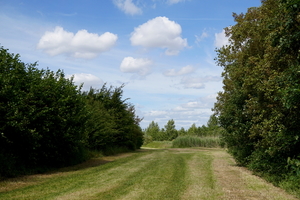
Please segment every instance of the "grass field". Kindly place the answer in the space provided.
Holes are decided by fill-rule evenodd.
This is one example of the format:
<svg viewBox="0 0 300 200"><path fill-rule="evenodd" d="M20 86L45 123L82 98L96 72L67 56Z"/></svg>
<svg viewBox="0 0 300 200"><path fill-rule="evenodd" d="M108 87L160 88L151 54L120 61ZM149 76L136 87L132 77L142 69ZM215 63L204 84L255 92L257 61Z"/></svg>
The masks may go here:
<svg viewBox="0 0 300 200"><path fill-rule="evenodd" d="M97 159L93 159L85 163L73 167L65 168L55 172L44 174L21 177L0 182L0 199L73 199L126 199L130 200L139 199L185 199L189 200L198 199L212 200L219 199L295 199L283 191L267 183L243 168L236 166L232 158L222 149L193 148L179 149L171 148L173 149L143 149L137 152L121 154L116 156L104 157Z"/></svg>

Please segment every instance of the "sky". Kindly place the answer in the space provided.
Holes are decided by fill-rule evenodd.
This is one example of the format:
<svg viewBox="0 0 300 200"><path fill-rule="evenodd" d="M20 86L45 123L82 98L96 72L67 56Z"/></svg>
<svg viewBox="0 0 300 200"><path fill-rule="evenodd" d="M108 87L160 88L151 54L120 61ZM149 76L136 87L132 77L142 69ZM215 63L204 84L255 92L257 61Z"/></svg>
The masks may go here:
<svg viewBox="0 0 300 200"><path fill-rule="evenodd" d="M152 120L157 122L162 129L171 118L175 121L176 128L188 128L194 123L198 126L206 125L216 101L217 92L222 91L222 67L218 66L214 60L217 55L215 50L229 43L223 29L235 24L232 13L246 13L248 8L260 6L261 0L50 0L0 0L0 45L9 50L10 53L19 54L22 62L29 63L38 62L38 69L63 70L67 77L74 77L75 84L83 84L82 90L87 90L91 87L100 89L105 82L109 86L119 87L124 83L123 98L136 107L136 114L144 120L140 124L142 128L146 128Z"/></svg>

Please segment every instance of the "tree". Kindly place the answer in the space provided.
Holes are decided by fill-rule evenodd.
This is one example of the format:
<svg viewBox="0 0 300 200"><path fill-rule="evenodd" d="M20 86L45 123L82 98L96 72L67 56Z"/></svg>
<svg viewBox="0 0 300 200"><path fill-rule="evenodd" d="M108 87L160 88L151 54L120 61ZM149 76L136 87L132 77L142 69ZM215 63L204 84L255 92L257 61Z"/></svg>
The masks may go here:
<svg viewBox="0 0 300 200"><path fill-rule="evenodd" d="M236 25L225 29L226 34L229 38L230 44L217 50L218 55L217 62L220 66L224 67L223 76L224 91L219 93L217 99L214 110L219 119L220 125L226 130L222 133L230 151L239 163L248 166L257 171L262 171L270 173L284 173L287 157L295 158L300 155L299 124L300 115L298 111L299 107L299 96L300 70L299 66L300 34L300 22L299 18L300 6L299 1L291 0L263 0L261 6L256 8L249 8L247 14L234 14Z"/></svg>
<svg viewBox="0 0 300 200"><path fill-rule="evenodd" d="M195 123L194 122L188 130L187 129L187 134L190 135L198 135L198 129Z"/></svg>
<svg viewBox="0 0 300 200"><path fill-rule="evenodd" d="M135 115L135 110L134 106L126 102L127 99L123 100L122 98L124 85L115 88L111 87L107 87L105 83L100 90L98 90L91 88L89 92L82 93L86 99L88 110L89 108L90 117L88 121L87 133L88 139L88 147L93 150L101 150L105 152L113 148L117 148L122 147L132 150L139 148L143 143L143 134L139 124L142 119Z"/></svg>
<svg viewBox="0 0 300 200"><path fill-rule="evenodd" d="M151 137L151 139L149 140L154 141L159 141L161 140L160 135L160 129L158 123L157 123L153 121L149 124L149 125L145 130L145 136L147 137Z"/></svg>
<svg viewBox="0 0 300 200"><path fill-rule="evenodd" d="M19 55L10 54L7 50L2 47L0 49L0 166L0 175L6 176L13 175L16 171L47 167L60 166L77 163L85 159L84 143L85 139L85 125L88 113L85 107L85 102L80 93L80 88L74 85L72 79L66 79L62 71L53 72L49 70L39 70L36 63L32 64L25 64L19 59Z"/></svg>
<svg viewBox="0 0 300 200"><path fill-rule="evenodd" d="M170 120L169 120L165 126L165 135L164 140L166 140L170 141L176 138L178 135L177 131L175 127L175 123L173 119L172 119Z"/></svg>
<svg viewBox="0 0 300 200"><path fill-rule="evenodd" d="M187 135L187 131L182 127L181 128L178 132L178 136L182 136Z"/></svg>

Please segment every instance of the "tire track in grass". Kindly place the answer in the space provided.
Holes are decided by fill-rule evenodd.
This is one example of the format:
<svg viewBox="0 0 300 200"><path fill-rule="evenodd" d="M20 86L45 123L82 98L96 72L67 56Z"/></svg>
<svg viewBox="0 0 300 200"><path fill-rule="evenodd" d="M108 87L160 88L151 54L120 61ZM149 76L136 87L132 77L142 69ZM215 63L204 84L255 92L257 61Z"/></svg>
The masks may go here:
<svg viewBox="0 0 300 200"><path fill-rule="evenodd" d="M205 151L200 151L198 152L192 156L192 158L188 163L188 178L189 186L186 191L182 197L182 199L188 200L201 199L210 200L219 199L219 198L222 194L223 193L219 190L220 188L216 186L216 181L213 170L212 166L212 162L213 160L212 156Z"/></svg>
<svg viewBox="0 0 300 200"><path fill-rule="evenodd" d="M148 151L150 152L135 153L131 156L126 158L122 158L113 162L102 165L95 167L77 171L69 173L70 174L64 176L54 177L47 179L42 182L22 188L17 189L4 193L0 193L0 199L63 199L67 199L71 196L73 196L69 199L76 199L77 197L72 195L75 193L81 193L89 195L87 192L99 192L99 187L104 191L109 189L116 182L120 181L123 177L119 175L128 176L136 170L143 166L144 161L149 159L152 155L152 151ZM130 167L135 165L135 163L140 163L134 168Z"/></svg>
<svg viewBox="0 0 300 200"><path fill-rule="evenodd" d="M125 180L117 187L110 191L104 193L100 193L97 197L99 199L131 199L129 200L138 199L175 199L173 200L180 199L181 193L186 189L185 174L186 169L185 166L185 156L172 154L169 150L164 150L155 154L155 158L141 169L133 174Z"/></svg>
<svg viewBox="0 0 300 200"><path fill-rule="evenodd" d="M282 190L253 175L249 171L244 168L236 166L235 162L231 156L223 150L219 149L191 148L187 149L178 149L150 150L142 152L130 153L129 157L121 158L109 163L91 168L87 168L76 171L66 171L55 174L38 175L29 180L29 185L22 184L18 187L13 184L0 183L2 188L8 185L14 186L0 192L0 199L10 200L11 199L53 199L57 200L76 199L107 199L112 200L116 199L129 200L141 199L145 200L156 199L184 200L203 199L207 200L222 199L238 200L247 199L275 199L282 200L286 199L291 200L296 198L287 194Z"/></svg>
<svg viewBox="0 0 300 200"><path fill-rule="evenodd" d="M76 189L76 191L62 195L55 199L59 200L74 199L93 199L99 193L104 193L108 191L112 190L117 187L122 181L138 171L145 167L148 163L148 162L152 160L154 155L153 152L150 151L143 155L137 158L133 158L124 162L116 167L112 168L108 168L105 170L98 176L91 177L90 182L86 182L86 187L80 189ZM94 199L99 199L98 197Z"/></svg>
<svg viewBox="0 0 300 200"><path fill-rule="evenodd" d="M189 160L191 156L191 154L176 154L172 153L173 159L171 164L173 167L171 177L170 176L168 180L167 178L167 186L160 194L160 198L158 199L181 199L181 197L183 193L186 189L188 184L186 179L187 169L187 160Z"/></svg>

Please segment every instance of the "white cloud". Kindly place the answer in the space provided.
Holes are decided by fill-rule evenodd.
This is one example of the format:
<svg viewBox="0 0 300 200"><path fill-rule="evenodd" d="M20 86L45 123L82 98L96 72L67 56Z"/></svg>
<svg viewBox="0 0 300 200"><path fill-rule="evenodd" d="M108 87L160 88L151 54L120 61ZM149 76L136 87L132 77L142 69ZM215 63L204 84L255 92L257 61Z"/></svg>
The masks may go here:
<svg viewBox="0 0 300 200"><path fill-rule="evenodd" d="M205 84L203 83L201 79L197 78L194 78L186 77L181 80L181 84L185 85L184 86L184 88L202 89L205 88Z"/></svg>
<svg viewBox="0 0 300 200"><path fill-rule="evenodd" d="M166 17L157 17L152 19L136 28L132 34L130 39L132 45L137 46L142 46L146 48L160 48L167 49L165 52L166 55L177 55L181 49L187 47L187 39L182 39L181 34L182 30L180 25L173 21L171 21Z"/></svg>
<svg viewBox="0 0 300 200"><path fill-rule="evenodd" d="M88 89L89 91L90 87L96 88L98 89L102 86L104 82L99 78L98 77L91 74L80 73L78 74L68 75L65 77L69 78L73 77L73 81L78 85L83 84L83 90L87 91Z"/></svg>
<svg viewBox="0 0 300 200"><path fill-rule="evenodd" d="M36 48L44 50L48 54L52 56L63 54L69 55L76 58L83 58L88 59L95 58L99 54L103 52L107 51L112 48L118 39L117 35L107 32L99 36L99 35L94 33L90 33L86 30L79 30L75 35L74 33L65 31L62 27L57 26L52 33L48 31L41 37L38 44Z"/></svg>
<svg viewBox="0 0 300 200"><path fill-rule="evenodd" d="M148 116L156 117L163 116L167 115L167 111L158 111L152 110L154 111L149 111L151 112L147 113L147 117Z"/></svg>
<svg viewBox="0 0 300 200"><path fill-rule="evenodd" d="M222 80L222 78L218 76L206 76L204 77L186 77L182 78L181 83L182 84L184 85L184 88L188 88L201 89L205 88L205 84L203 83L210 82L217 82Z"/></svg>
<svg viewBox="0 0 300 200"><path fill-rule="evenodd" d="M223 30L223 31L219 33L215 33L215 43L214 43L217 48L221 48L221 47L229 44L228 38L227 38L225 34L225 30Z"/></svg>
<svg viewBox="0 0 300 200"><path fill-rule="evenodd" d="M137 7L132 1L133 0L113 0L113 2L120 10L124 11L125 14L135 15L140 14L142 14L142 12L141 8Z"/></svg>
<svg viewBox="0 0 300 200"><path fill-rule="evenodd" d="M177 106L176 105L172 108L171 109L159 110L152 110L148 112L144 113L145 120L143 123L145 127L152 121L158 122L160 128L163 128L166 123L167 125L167 120L174 119L177 130L178 129L182 127L188 128L194 123L195 123L199 126L206 124L209 117L212 113L211 109L213 106L214 101L212 101L208 103L204 102L203 103L201 99L198 101L193 101Z"/></svg>
<svg viewBox="0 0 300 200"><path fill-rule="evenodd" d="M177 71L175 69L171 69L164 72L164 75L167 76L180 76L182 75L189 74L195 71L195 68L189 65L186 66Z"/></svg>
<svg viewBox="0 0 300 200"><path fill-rule="evenodd" d="M174 4L176 4L180 2L184 2L187 0L167 0L167 3L171 5Z"/></svg>
<svg viewBox="0 0 300 200"><path fill-rule="evenodd" d="M120 66L120 70L123 72L128 73L136 73L142 76L149 74L150 70L150 68L153 63L150 59L145 58L141 58L125 57L122 62Z"/></svg>

